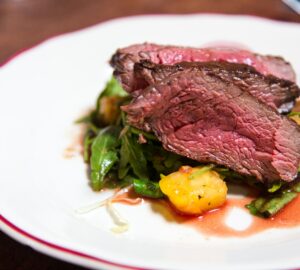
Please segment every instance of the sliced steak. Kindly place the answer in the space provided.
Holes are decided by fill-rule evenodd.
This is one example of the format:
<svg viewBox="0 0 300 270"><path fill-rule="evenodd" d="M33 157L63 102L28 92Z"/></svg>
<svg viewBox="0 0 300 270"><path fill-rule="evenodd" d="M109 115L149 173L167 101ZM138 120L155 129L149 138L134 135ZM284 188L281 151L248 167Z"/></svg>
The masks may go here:
<svg viewBox="0 0 300 270"><path fill-rule="evenodd" d="M173 64L185 61L190 62L225 61L235 63L241 63L250 65L264 75L272 74L276 77L292 81L295 81L295 73L290 64L280 57L268 56L264 56L250 52L250 51L233 48L227 48L223 47L217 48L193 48L189 47L167 46L146 43L144 44L139 44L120 49L114 54L110 62L115 69L114 74L121 83L125 90L129 92L134 96L138 95L140 89L144 87L136 79L133 72L134 64L142 60L148 60L156 64Z"/></svg>
<svg viewBox="0 0 300 270"><path fill-rule="evenodd" d="M295 83L278 78L271 75L265 76L258 72L253 67L243 64L229 63L224 61L218 62L184 62L172 65L162 65L154 64L146 60L140 62L135 64L134 68L135 76L140 83L145 86L145 87L154 83L159 82L170 76L178 73L191 71L195 69L203 69L207 68L207 70L223 80L225 82L234 84L243 90L247 91L257 98L261 101L276 109L281 113L286 113L292 110L294 106L295 100L300 94L300 90Z"/></svg>
<svg viewBox="0 0 300 270"><path fill-rule="evenodd" d="M253 176L263 182L270 182L278 180L283 180L289 182L295 179L300 160L300 128L296 123L281 115L275 110L261 102L233 83L215 74L213 67L198 68L184 70L148 87L141 95L133 99L131 104L121 107L127 113L129 124L147 131L153 131L162 143L165 149L201 162L210 162L223 165L245 175Z"/></svg>

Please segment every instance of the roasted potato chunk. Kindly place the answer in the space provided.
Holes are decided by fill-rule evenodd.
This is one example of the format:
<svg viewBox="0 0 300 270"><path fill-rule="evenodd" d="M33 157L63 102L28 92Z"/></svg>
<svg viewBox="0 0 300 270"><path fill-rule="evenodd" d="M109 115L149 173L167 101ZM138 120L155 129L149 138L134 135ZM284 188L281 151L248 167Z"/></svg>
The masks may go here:
<svg viewBox="0 0 300 270"><path fill-rule="evenodd" d="M159 183L162 192L168 197L170 201L178 211L185 214L198 215L221 206L226 202L227 188L226 184L217 172L213 171L210 166L206 166L193 168L188 166L183 166L178 171L162 177Z"/></svg>

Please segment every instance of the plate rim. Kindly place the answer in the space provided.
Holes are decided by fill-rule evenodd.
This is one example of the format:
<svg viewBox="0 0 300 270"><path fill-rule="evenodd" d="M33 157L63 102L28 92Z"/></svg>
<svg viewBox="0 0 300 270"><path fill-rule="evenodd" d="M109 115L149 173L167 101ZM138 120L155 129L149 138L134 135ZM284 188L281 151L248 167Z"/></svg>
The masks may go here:
<svg viewBox="0 0 300 270"><path fill-rule="evenodd" d="M1 214L0 215L0 231L1 231L12 238L16 241L25 245L29 246L34 249L34 250L54 258L74 264L79 264L86 267L90 267L95 268L96 264L100 267L114 267L110 269L135 270L153 270L153 269L141 267L131 266L132 265L118 263L101 258L90 255L68 248L62 246L45 240L30 233L22 229L15 224L10 221ZM63 256L62 254L68 255L68 257ZM78 259L74 262L75 261L71 259Z"/></svg>
<svg viewBox="0 0 300 270"><path fill-rule="evenodd" d="M97 256L97 257L90 255L47 241L28 232L19 227L0 213L0 231L22 244L26 245L32 248L36 251L56 259L85 267L96 269L136 270L153 270L158 268L150 268L140 267L114 262ZM52 41L58 38L96 29L103 26L124 21L142 19L157 19L190 17L212 17L238 19L246 19L269 23L271 22L277 24L295 27L300 27L300 23L287 21L280 21L275 19L263 17L256 15L233 14L215 13L202 13L181 14L145 14L130 16L123 16L103 21L84 28L73 30L65 33L55 34L39 41L31 46L19 50L10 56L0 64L0 69L12 62L17 58L29 51L34 49L47 42ZM298 269L296 265L293 269Z"/></svg>

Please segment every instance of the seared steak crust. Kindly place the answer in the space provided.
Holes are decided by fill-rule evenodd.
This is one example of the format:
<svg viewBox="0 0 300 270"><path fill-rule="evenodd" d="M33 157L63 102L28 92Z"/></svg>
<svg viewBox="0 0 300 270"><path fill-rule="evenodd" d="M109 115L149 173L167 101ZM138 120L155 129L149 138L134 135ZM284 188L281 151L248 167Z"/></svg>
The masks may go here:
<svg viewBox="0 0 300 270"><path fill-rule="evenodd" d="M227 48L223 47L217 48L197 48L173 46L164 46L155 44L146 43L142 44L139 44L120 49L113 55L110 62L114 69L114 74L121 83L125 90L132 94L133 96L137 96L142 86L136 79L133 72L134 64L142 60L148 60L156 64L173 64L184 61L189 62L227 61L233 63L240 63L250 65L263 75L267 75L271 74L275 76L286 80L295 81L295 73L290 64L280 57L266 56L255 54L249 51L235 48Z"/></svg>
<svg viewBox="0 0 300 270"><path fill-rule="evenodd" d="M278 78L271 75L265 76L258 72L251 66L243 64L229 63L224 61L218 62L185 62L172 65L158 65L146 60L140 62L135 64L134 67L135 76L142 86L146 86L163 80L169 76L185 71L197 69L207 69L212 76L218 77L225 82L234 84L245 91L247 91L257 98L261 101L276 109L281 113L287 113L294 107L295 99L300 95L300 90L295 83Z"/></svg>

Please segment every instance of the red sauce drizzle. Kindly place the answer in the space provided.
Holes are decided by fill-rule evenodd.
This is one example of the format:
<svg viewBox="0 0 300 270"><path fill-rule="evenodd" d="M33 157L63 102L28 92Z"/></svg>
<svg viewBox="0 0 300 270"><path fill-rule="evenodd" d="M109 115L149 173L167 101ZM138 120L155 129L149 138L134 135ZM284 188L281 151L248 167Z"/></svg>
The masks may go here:
<svg viewBox="0 0 300 270"><path fill-rule="evenodd" d="M233 199L228 199L225 205L218 209L209 212L202 216L195 218L186 219L183 223L187 225L191 226L199 230L204 234L208 236L235 237L244 237L248 236L264 231L268 229L277 228L288 228L298 226L300 225L300 196L299 196L289 204L281 211L275 216L271 218L267 219L260 218L255 216L252 216L253 219L251 225L246 229L242 231L239 231L229 227L225 224L226 217L230 210L234 207L245 209L245 205L249 203L253 198Z"/></svg>
<svg viewBox="0 0 300 270"><path fill-rule="evenodd" d="M246 212L245 205L247 204L253 199L251 195L249 197L243 198L228 198L226 204L221 207L221 208L210 211L199 217L193 217L180 214L165 200L156 200L146 199L151 205L153 212L157 214L163 215L168 222L175 222L179 224L190 226L198 230L203 234L208 236L229 237L246 237L263 231L268 229L277 228L288 228L298 226L300 225L300 196L287 205L284 209L275 216L271 218L267 219L252 216L253 219L251 224L247 229L240 231L234 229L227 226L225 222L227 215L233 207L244 209ZM112 201L122 203L130 205L135 205L140 203L145 200L137 197L132 189L129 191L119 195Z"/></svg>

